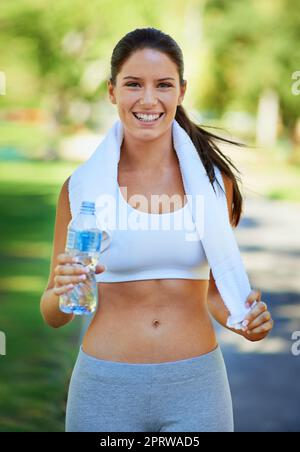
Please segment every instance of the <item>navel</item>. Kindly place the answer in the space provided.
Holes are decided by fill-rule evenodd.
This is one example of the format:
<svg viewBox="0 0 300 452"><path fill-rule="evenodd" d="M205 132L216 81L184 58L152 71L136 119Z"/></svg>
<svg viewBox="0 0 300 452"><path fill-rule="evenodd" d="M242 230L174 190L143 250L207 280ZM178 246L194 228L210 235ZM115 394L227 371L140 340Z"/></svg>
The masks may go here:
<svg viewBox="0 0 300 452"><path fill-rule="evenodd" d="M156 328L157 328L160 324L159 320L155 319L152 321L152 324L155 329Z"/></svg>

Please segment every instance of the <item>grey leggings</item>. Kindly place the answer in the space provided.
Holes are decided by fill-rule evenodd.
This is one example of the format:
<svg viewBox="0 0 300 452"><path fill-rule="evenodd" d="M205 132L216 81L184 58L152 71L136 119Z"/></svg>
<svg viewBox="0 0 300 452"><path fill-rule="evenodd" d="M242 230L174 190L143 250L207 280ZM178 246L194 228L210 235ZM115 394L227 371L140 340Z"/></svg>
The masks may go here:
<svg viewBox="0 0 300 452"><path fill-rule="evenodd" d="M233 422L232 399L222 352L219 345L210 353L187 359L176 361L157 363L129 363L103 360L90 356L80 348L76 363L72 375L69 388L66 415L66 432L233 432L234 428Z"/></svg>

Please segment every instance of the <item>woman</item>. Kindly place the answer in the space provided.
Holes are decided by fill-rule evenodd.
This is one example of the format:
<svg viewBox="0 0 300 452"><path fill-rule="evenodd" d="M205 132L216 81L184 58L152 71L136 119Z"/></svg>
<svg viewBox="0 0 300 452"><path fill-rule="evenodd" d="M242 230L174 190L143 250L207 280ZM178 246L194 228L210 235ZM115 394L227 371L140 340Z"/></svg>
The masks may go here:
<svg viewBox="0 0 300 452"><path fill-rule="evenodd" d="M120 246L119 251L120 262L130 262L130 269L139 259L139 268L145 269L140 278L138 268L122 281L104 282L110 269L109 248L102 255L102 262L106 264L106 272L101 264L97 265L98 287L101 304L85 334L71 379L67 404L66 431L133 431L172 432L199 431L232 432L234 428L231 395L224 361L208 311L225 327L228 311L222 301L204 255L200 253L199 243L183 243L182 236L169 231L166 236L156 232L156 237L144 233L139 256L134 258ZM243 203L236 179L228 164L229 160L220 152L215 143L219 138L205 131L190 121L181 105L186 89L186 82L183 78L183 62L181 50L171 37L153 28L135 30L123 37L114 49L111 61L111 77L108 83L110 101L117 106L119 116L124 126L124 134L118 171L119 199L129 211L135 210L148 217L173 216L185 209L185 194L180 169L172 141L171 126L174 119L187 131L197 149L211 181L214 181L213 164L221 170L227 198L229 219L233 227L238 225ZM48 284L41 301L41 313L50 326L57 328L73 320L74 316L60 312L58 306L59 296L85 277L82 266L73 264L64 251L68 223L71 219L67 178L62 188L58 201L51 268ZM263 340L274 325L259 290L250 292L248 303L258 302L248 315L248 327L243 330L231 330L251 341ZM173 211L167 204L151 209L151 196L155 194L172 196L176 194L180 201ZM133 202L136 194L144 194L150 207ZM129 236L127 230L122 236L123 244ZM141 240L137 233L131 240ZM164 272L169 258L168 274ZM147 249L151 248L151 253L145 253L147 240ZM120 187L126 187L127 195Z"/></svg>

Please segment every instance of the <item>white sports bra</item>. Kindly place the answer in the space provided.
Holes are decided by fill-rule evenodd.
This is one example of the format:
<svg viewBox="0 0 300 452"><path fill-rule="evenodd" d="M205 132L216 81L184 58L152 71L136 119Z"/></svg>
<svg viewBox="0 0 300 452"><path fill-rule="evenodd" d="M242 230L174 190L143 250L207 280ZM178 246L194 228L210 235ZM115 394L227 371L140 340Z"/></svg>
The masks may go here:
<svg viewBox="0 0 300 452"><path fill-rule="evenodd" d="M208 280L210 275L210 268L200 239L193 221L187 201L184 207L173 212L160 214L143 212L132 207L124 198L118 184L117 215L117 227L110 232L112 236L110 246L101 253L99 262L107 267L105 272L96 275L96 282L117 282L153 279L176 278Z"/></svg>

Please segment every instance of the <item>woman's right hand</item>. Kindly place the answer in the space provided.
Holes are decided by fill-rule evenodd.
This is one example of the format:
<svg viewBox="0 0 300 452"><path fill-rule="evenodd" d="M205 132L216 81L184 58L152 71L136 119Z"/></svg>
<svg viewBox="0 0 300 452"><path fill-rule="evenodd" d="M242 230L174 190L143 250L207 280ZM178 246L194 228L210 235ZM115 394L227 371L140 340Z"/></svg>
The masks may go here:
<svg viewBox="0 0 300 452"><path fill-rule="evenodd" d="M91 269L75 261L73 257L66 253L62 253L57 256L58 264L54 270L55 274L54 281L54 290L55 295L59 296L73 289L75 285L86 280L87 276ZM105 266L101 265L97 265L95 269L95 274L101 273L105 271Z"/></svg>

